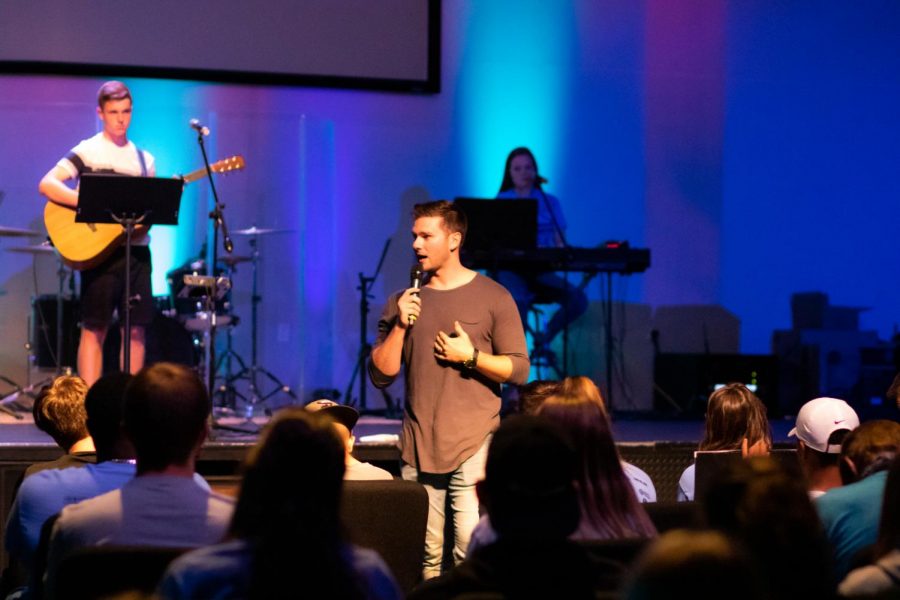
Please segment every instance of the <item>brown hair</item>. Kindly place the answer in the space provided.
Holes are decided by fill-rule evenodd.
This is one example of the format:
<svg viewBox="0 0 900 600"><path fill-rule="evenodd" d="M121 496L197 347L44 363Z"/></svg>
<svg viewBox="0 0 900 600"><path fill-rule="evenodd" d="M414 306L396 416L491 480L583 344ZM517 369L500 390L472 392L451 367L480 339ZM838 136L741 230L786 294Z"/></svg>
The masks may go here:
<svg viewBox="0 0 900 600"><path fill-rule="evenodd" d="M310 412L301 407L289 407L279 411L268 425L256 446L251 450L244 467L243 481L230 528L231 535L247 542L254 549L249 571L249 590L240 590L246 598L268 598L284 596L284 590L294 581L316 581L335 598L363 598L360 583L344 557L339 508L341 504L345 466L344 448L332 424L332 419L324 412Z"/></svg>
<svg viewBox="0 0 900 600"><path fill-rule="evenodd" d="M460 246L464 242L467 230L467 218L464 212L451 202L444 200L415 204L413 208L413 220L425 217L441 217L443 220L443 227L451 233L459 232L461 236Z"/></svg>
<svg viewBox="0 0 900 600"><path fill-rule="evenodd" d="M884 493L878 538L874 548L874 559L880 559L895 549L900 549L900 454L894 458L888 473Z"/></svg>
<svg viewBox="0 0 900 600"><path fill-rule="evenodd" d="M43 389L34 402L33 409L34 422L37 427L52 437L61 448L66 451L78 441L89 436L85 406L85 397L89 387L79 376L59 376L49 386Z"/></svg>
<svg viewBox="0 0 900 600"><path fill-rule="evenodd" d="M833 596L835 584L831 580L831 552L820 521L803 481L770 456L756 456L725 467L715 479L701 503L708 527L720 531L744 545L761 568L760 579L768 588L766 598L828 598Z"/></svg>
<svg viewBox="0 0 900 600"><path fill-rule="evenodd" d="M536 413L556 423L566 432L577 454L577 475L581 520L574 537L584 539L611 539L656 536L656 530L645 510L638 501L633 488L625 475L612 435L610 422L599 390L588 377L570 377L561 381L559 392L545 400Z"/></svg>
<svg viewBox="0 0 900 600"><path fill-rule="evenodd" d="M630 600L642 600L652 598L664 598L682 595L699 600L727 596L731 600L756 600L763 597L760 587L759 576L750 557L739 543L716 531L696 531L684 529L675 529L667 532L647 547L633 566L621 597Z"/></svg>
<svg viewBox="0 0 900 600"><path fill-rule="evenodd" d="M129 383L125 391L124 427L135 448L138 464L138 472L157 471L172 465L183 465L190 459L206 427L211 407L206 388L193 370L183 365L171 363L157 363L141 370Z"/></svg>
<svg viewBox="0 0 900 600"><path fill-rule="evenodd" d="M506 160L504 168L504 172L499 192L503 192L514 188L514 186L510 172L512 160L519 156L525 156L529 157L534 167L535 175L537 177L539 173L536 160L532 152L526 147L517 147L510 152ZM535 178L534 187L539 190L542 190L540 179Z"/></svg>
<svg viewBox="0 0 900 600"><path fill-rule="evenodd" d="M746 438L749 446L764 440L771 447L772 435L768 421L766 408L759 398L745 386L739 383L731 383L715 391L710 396L707 404L705 435L699 446L699 450L732 450L741 448L743 439Z"/></svg>
<svg viewBox="0 0 900 600"><path fill-rule="evenodd" d="M560 382L553 380L534 380L518 387L518 395L519 411L525 414L534 415L546 399L555 394L560 390Z"/></svg>
<svg viewBox="0 0 900 600"><path fill-rule="evenodd" d="M847 435L841 447L841 457L840 468L842 479L845 485L864 478L876 472L887 469L900 449L900 423L888 420L876 420L863 423ZM846 463L847 459L853 463L854 471Z"/></svg>
<svg viewBox="0 0 900 600"><path fill-rule="evenodd" d="M97 97L98 105L102 111L106 103L110 101L115 101L127 99L131 100L132 98L130 91L126 85L120 81L112 80L102 84L98 91Z"/></svg>

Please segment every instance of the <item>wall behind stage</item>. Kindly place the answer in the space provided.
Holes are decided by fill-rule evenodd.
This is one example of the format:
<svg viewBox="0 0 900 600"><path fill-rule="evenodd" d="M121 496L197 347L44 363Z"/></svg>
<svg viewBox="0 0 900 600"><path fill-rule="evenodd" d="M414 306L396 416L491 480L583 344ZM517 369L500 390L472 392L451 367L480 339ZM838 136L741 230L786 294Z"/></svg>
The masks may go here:
<svg viewBox="0 0 900 600"><path fill-rule="evenodd" d="M133 138L158 156L160 175L188 171L200 162L187 121L195 116L212 124L210 147L215 158L239 152L247 157L247 171L218 180L231 227L276 226L298 231L262 240L260 363L300 390L348 385L358 343L358 272L372 273L386 239L392 240L368 321L370 337L386 294L405 285L411 260L407 216L412 204L427 199L495 195L507 151L517 145L530 145L565 208L572 245L587 246L612 238L653 249L653 266L646 274L616 281L615 298L649 305L720 304L742 320L741 349L767 353L772 329L790 327L789 298L796 291L822 290L839 304L871 307L862 323L889 338L898 319L900 257L892 229L898 218L897 140L899 136L900 6L893 1L772 3L585 1L566 3L533 1L443 3L442 92L436 96L129 79L136 98ZM75 142L96 132L92 98L102 79L8 76L0 79L0 225L39 227L42 202L36 192L37 181ZM54 290L53 265L41 258L33 279L29 257L4 252L0 267L0 373L24 380L23 341L29 294ZM188 188L182 226L153 234L157 274L195 254L203 238L209 190L203 181ZM242 266L236 279L236 309L244 321L234 332L236 349L249 356L249 269ZM237 253L248 253L247 240L236 239ZM587 289L597 299L601 290L596 282ZM19 240L0 239L2 249Z"/></svg>

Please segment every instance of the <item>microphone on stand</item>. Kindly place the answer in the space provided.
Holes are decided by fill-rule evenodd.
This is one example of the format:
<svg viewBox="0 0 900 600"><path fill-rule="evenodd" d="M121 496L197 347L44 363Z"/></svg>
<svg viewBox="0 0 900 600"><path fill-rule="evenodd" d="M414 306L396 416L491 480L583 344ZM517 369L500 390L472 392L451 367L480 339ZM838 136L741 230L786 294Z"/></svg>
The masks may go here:
<svg viewBox="0 0 900 600"><path fill-rule="evenodd" d="M204 136L210 136L210 129L207 127L202 125L198 119L194 118L189 121L189 126L196 131Z"/></svg>
<svg viewBox="0 0 900 600"><path fill-rule="evenodd" d="M414 264L410 270L410 287L417 289L417 290L421 288L423 277L424 279L424 272L419 264ZM417 319L416 315L409 315L409 326L413 326Z"/></svg>

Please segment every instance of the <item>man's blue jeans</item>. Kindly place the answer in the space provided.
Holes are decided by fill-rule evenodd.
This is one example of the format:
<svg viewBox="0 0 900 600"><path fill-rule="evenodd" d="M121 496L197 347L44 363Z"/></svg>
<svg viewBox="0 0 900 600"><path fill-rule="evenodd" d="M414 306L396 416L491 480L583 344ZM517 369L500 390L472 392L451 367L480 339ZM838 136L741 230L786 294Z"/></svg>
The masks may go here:
<svg viewBox="0 0 900 600"><path fill-rule="evenodd" d="M423 578L428 579L440 575L443 558L445 516L445 508L449 494L449 505L453 518L454 542L453 556L456 565L464 559L471 533L479 519L479 504L475 488L476 483L484 478L486 456L491 437L490 435L475 454L460 465L455 471L444 474L435 474L420 472L414 467L404 463L401 470L403 479L420 482L428 492L429 506L425 544L425 556L423 568Z"/></svg>

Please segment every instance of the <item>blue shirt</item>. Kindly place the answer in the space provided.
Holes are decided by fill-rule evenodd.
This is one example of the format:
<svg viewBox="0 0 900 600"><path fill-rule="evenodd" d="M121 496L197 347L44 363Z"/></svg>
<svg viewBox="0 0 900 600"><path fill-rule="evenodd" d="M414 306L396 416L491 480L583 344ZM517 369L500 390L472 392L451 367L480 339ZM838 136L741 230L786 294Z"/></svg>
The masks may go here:
<svg viewBox="0 0 900 600"><path fill-rule="evenodd" d="M887 471L881 471L869 476L862 480L845 486L830 489L823 495L814 500L826 534L833 548L836 573L838 580L842 579L850 570L852 559L859 550L876 542L887 476Z"/></svg>
<svg viewBox="0 0 900 600"><path fill-rule="evenodd" d="M22 561L26 569L30 570L42 527L45 521L68 505L80 502L122 487L128 481L134 477L136 467L133 463L107 461L96 464L89 464L79 468L52 469L40 471L24 479L13 504L5 530L5 545L8 552Z"/></svg>
<svg viewBox="0 0 900 600"><path fill-rule="evenodd" d="M565 232L567 226L559 200L554 196L534 187L528 196L521 198L517 195L515 189L510 189L497 194L496 199L526 199L531 198L537 200L538 211L537 216L537 247L556 247L561 245L561 240L558 239L556 227L554 223L554 217L561 231Z"/></svg>
<svg viewBox="0 0 900 600"><path fill-rule="evenodd" d="M244 540L233 540L220 544L198 549L181 556L170 565L160 584L157 595L165 600L182 600L191 599L214 600L246 597L249 584L252 550ZM370 549L348 546L346 550L346 557L359 577L368 598L375 600L399 600L402 596L387 566L378 554ZM297 595L303 596L299 591L303 585L310 590L309 597L318 597L313 588L314 582L298 582Z"/></svg>

